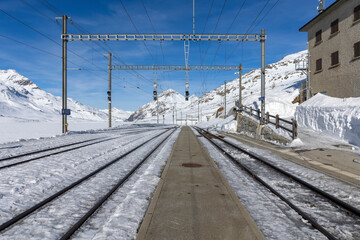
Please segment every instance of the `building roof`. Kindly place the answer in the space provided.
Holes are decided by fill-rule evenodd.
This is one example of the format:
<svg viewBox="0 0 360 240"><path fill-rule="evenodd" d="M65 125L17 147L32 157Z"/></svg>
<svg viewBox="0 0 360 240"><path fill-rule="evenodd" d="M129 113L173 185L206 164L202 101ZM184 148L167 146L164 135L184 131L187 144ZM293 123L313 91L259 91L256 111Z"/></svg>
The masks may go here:
<svg viewBox="0 0 360 240"><path fill-rule="evenodd" d="M341 4L347 1L348 0L337 0L327 8L316 16L302 27L298 30L301 32L306 32L319 20L325 17L326 16L335 9Z"/></svg>

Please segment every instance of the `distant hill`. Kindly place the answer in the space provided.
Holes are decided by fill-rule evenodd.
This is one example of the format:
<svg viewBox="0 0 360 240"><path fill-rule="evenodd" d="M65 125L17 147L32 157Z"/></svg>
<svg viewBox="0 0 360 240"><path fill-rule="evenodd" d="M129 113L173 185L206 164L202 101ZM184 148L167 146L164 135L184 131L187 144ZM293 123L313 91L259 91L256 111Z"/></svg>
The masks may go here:
<svg viewBox="0 0 360 240"><path fill-rule="evenodd" d="M61 97L55 96L47 92L42 90L35 84L27 78L21 75L14 70L10 69L8 70L0 70L0 117L9 117L27 120L51 120L60 116L62 105L62 101ZM107 110L93 108L80 103L68 97L68 108L71 109L71 113L70 118L84 119L89 120L104 121L108 119L108 115ZM114 108L112 113L113 121L122 121L128 118L132 112L121 110Z"/></svg>

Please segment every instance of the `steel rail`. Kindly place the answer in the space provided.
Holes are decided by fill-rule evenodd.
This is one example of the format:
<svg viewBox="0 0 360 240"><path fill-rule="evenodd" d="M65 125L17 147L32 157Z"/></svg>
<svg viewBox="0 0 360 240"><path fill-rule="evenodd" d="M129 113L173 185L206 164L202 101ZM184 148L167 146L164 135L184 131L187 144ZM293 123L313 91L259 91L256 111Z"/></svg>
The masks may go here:
<svg viewBox="0 0 360 240"><path fill-rule="evenodd" d="M109 141L119 138L121 137L113 137L103 140L94 142L79 146L71 148L70 148L60 151L53 153L51 153L37 157L36 157L22 161L17 162L6 165L0 166L0 170L3 169L12 167L16 166L30 162L41 159L47 157L60 154L63 153L79 149L85 147Z"/></svg>
<svg viewBox="0 0 360 240"><path fill-rule="evenodd" d="M211 134L204 130L199 128L195 128L196 130L218 149L235 164L247 172L250 176L256 180L264 186L271 192L277 196L306 220L308 220L314 228L315 228L327 237L328 239L332 240L336 240L337 238L329 232L319 224L318 224L316 220L296 206L289 200L280 193L277 191L263 180L247 167L239 162L232 156L212 140L206 135L209 135L218 139L216 135ZM202 133L203 130L206 134Z"/></svg>
<svg viewBox="0 0 360 240"><path fill-rule="evenodd" d="M153 148L141 161L126 174L123 178L119 180L117 184L105 195L82 217L59 239L61 240L65 240L70 238L87 220L91 217L94 212L98 210L107 199L120 187L130 178L143 163L161 146L176 130L176 129L171 133Z"/></svg>
<svg viewBox="0 0 360 240"><path fill-rule="evenodd" d="M5 222L0 225L0 232L13 225L17 222L24 218L28 216L48 203L52 201L86 180L105 169L112 165L131 153L135 151L141 147L145 144L162 135L171 130L169 129L165 131L144 142L139 145L107 163L78 180L52 195L38 203L32 207L17 215L11 219Z"/></svg>
<svg viewBox="0 0 360 240"><path fill-rule="evenodd" d="M49 148L44 149L31 152L29 152L17 155L7 157L3 158L0 159L0 161L4 161L9 160L26 156L28 156L40 153L49 151L54 150L61 148L75 145L88 142L97 140L106 137L98 137L100 138L96 138L82 141L68 144L63 145Z"/></svg>
<svg viewBox="0 0 360 240"><path fill-rule="evenodd" d="M16 166L30 162L47 157L67 152L96 144L101 143L108 141L110 141L122 137L120 136L116 136L118 137L113 137L98 141L71 148L56 152L36 157L22 161L17 162L6 165L0 166L0 170L3 169ZM71 144L68 144L56 147L49 149L41 150L37 151L10 157L8 158L1 159L0 161L11 160L21 157L33 155L39 153L46 152L48 151L75 145L91 141L106 138L104 137L100 137L102 138L97 138ZM134 131L132 132L127 132L126 134L142 133L142 131ZM152 129L148 131L152 131L154 129Z"/></svg>
<svg viewBox="0 0 360 240"><path fill-rule="evenodd" d="M16 155L0 158L0 162L17 158L28 156L36 154L54 150L61 148L67 147L75 145L84 143L101 139L105 138L107 137L99 137L91 139L90 139L78 142L71 143L69 144L61 145L54 147L48 148L30 152L28 152ZM143 132L141 131L132 131L128 132L124 132L127 134L132 133ZM150 131L154 129L149 130ZM120 132L122 132L121 130Z"/></svg>
<svg viewBox="0 0 360 240"><path fill-rule="evenodd" d="M357 216L360 217L360 209L357 208L345 202L326 192L322 190L292 174L283 170L280 168L269 162L266 158L259 155L255 153L248 151L245 149L235 145L221 138L202 129L203 131L221 141L242 152L263 163L284 175L292 179L302 185L317 193L336 204Z"/></svg>

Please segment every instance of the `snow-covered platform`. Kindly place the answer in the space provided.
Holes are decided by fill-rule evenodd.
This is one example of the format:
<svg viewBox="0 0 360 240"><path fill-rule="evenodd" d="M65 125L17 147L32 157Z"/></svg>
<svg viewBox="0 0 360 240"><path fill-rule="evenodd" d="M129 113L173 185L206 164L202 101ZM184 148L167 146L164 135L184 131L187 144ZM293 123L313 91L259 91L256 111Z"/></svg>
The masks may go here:
<svg viewBox="0 0 360 240"><path fill-rule="evenodd" d="M260 231L227 182L215 164L189 127L183 127L175 144L171 155L164 170L159 184L140 228L137 239L180 239L223 239L264 239L263 235Z"/></svg>

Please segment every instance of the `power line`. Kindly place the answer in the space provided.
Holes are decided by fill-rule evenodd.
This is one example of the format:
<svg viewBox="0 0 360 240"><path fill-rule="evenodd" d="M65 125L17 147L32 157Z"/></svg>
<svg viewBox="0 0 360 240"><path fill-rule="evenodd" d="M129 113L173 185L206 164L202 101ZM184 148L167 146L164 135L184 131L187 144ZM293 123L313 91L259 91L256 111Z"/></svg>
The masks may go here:
<svg viewBox="0 0 360 240"><path fill-rule="evenodd" d="M258 14L254 20L249 27L245 34L249 33L249 31L259 17L266 7L270 1L271 0L268 0L265 5L262 9Z"/></svg>
<svg viewBox="0 0 360 240"><path fill-rule="evenodd" d="M123 0L119 0L126 14L130 20L137 33L140 34L136 26L128 12L125 6L122 1ZM155 63L156 63L156 61L153 56L149 49L148 48L147 44L143 41L142 41L147 50Z"/></svg>
<svg viewBox="0 0 360 240"><path fill-rule="evenodd" d="M202 33L202 35L205 31L208 20L213 6L214 0L212 0L208 13L205 23Z"/></svg>
<svg viewBox="0 0 360 240"><path fill-rule="evenodd" d="M32 5L26 1L25 0L21 0L23 3L35 11L38 12L38 13L51 21L57 22L56 21L43 12L36 8Z"/></svg>
<svg viewBox="0 0 360 240"><path fill-rule="evenodd" d="M267 1L264 6L261 10L257 15L256 17L249 27L245 34L248 34L250 29L251 29L254 24L264 10L270 1L271 0L267 0ZM244 42L239 42L232 51L227 59L230 59L235 52L238 47L241 44L239 43L243 43Z"/></svg>
<svg viewBox="0 0 360 240"><path fill-rule="evenodd" d="M60 10L45 0L38 0L38 1L55 14L58 15L64 15ZM74 21L71 21L72 25L81 32L89 34L89 32ZM84 42L83 42L84 44L100 54L102 56L106 58L103 53L102 53L98 50L90 45ZM109 52L109 50L105 48L100 44L97 42L96 41L96 45L103 49L105 52ZM110 52L114 52L110 47L105 44L105 41L104 43L107 48L110 48ZM100 68L100 67L98 68L102 71L106 72L106 70ZM98 66L92 63L90 64L94 65L98 67ZM145 79L146 78L141 75L141 77ZM69 51L71 52L70 49ZM120 60L122 61L121 58Z"/></svg>
<svg viewBox="0 0 360 240"><path fill-rule="evenodd" d="M265 14L261 19L258 23L257 21L257 23L252 29L250 32L250 33L253 32L253 31L264 19L270 12L277 4L280 0L277 0L274 4Z"/></svg>
<svg viewBox="0 0 360 240"><path fill-rule="evenodd" d="M224 2L222 6L222 8L219 15L217 22L213 31L213 35L215 32L217 27L222 15L224 8L226 4L227 0L224 0ZM210 43L209 43L205 52L203 59L201 61L201 65L202 65L205 59L205 55L206 56L210 46Z"/></svg>
<svg viewBox="0 0 360 240"><path fill-rule="evenodd" d="M146 7L143 1L144 0L141 0L142 5L145 11L149 21L151 25L154 32L157 33L153 24L149 15ZM162 45L160 40L160 44L159 42L161 50L163 59L163 63L165 63L164 53L163 50Z"/></svg>
<svg viewBox="0 0 360 240"><path fill-rule="evenodd" d="M226 33L228 34L235 21L242 10L246 2L246 0L244 0L243 3L236 14L236 15L233 20L228 29Z"/></svg>
<svg viewBox="0 0 360 240"><path fill-rule="evenodd" d="M42 49L36 47L23 42L17 40L13 38L6 36L5 36L1 34L0 37L2 37L15 42L34 49L50 55L60 58L63 58L60 56L55 54Z"/></svg>

